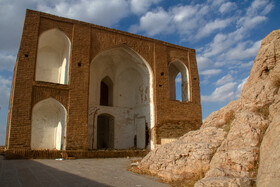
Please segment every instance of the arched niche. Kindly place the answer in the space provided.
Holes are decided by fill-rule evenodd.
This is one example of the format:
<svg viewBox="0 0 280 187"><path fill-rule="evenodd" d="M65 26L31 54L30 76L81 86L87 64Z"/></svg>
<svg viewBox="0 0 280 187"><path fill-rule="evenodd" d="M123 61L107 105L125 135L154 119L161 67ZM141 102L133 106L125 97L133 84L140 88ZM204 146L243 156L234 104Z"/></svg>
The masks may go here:
<svg viewBox="0 0 280 187"><path fill-rule="evenodd" d="M32 116L31 145L31 149L40 150L44 149L55 150L65 150L66 144L65 135L66 137L66 123L67 113L65 107L61 103L56 100L52 98L47 99L43 100L36 104L33 108L32 112Z"/></svg>
<svg viewBox="0 0 280 187"><path fill-rule="evenodd" d="M178 82L181 82L181 89L177 89L181 91L181 97L179 100L183 102L186 102L190 100L189 81L189 74L188 69L185 64L178 60L177 61L171 62L169 65L169 72L168 70L169 76L169 91L170 99L172 100L176 100L176 77L179 78Z"/></svg>
<svg viewBox="0 0 280 187"><path fill-rule="evenodd" d="M115 128L114 135L115 140L114 149L127 149L133 147L141 149L153 147L153 143L150 139L146 146L145 132L146 126L150 129L154 127L154 113L153 90L153 74L150 66L140 55L130 48L125 45L119 45L103 51L96 56L91 63L90 68L89 102L89 147L94 149L98 148L97 143L97 125L98 121L96 113L106 113L115 116L114 121L114 126ZM106 106L100 104L101 92L101 82L105 82L108 87L111 88L109 82L113 82L113 86L112 94L112 105ZM107 81L103 78L110 77L110 81Z"/></svg>
<svg viewBox="0 0 280 187"><path fill-rule="evenodd" d="M52 29L47 31L46 31L40 35L39 39L37 55L36 71L35 78L36 81L41 81L55 83L64 84L68 84L69 70L69 65L70 53L71 43L69 39L63 32L58 29Z"/></svg>
<svg viewBox="0 0 280 187"><path fill-rule="evenodd" d="M100 87L100 105L107 106L113 106L113 83L110 77L107 76L101 80Z"/></svg>

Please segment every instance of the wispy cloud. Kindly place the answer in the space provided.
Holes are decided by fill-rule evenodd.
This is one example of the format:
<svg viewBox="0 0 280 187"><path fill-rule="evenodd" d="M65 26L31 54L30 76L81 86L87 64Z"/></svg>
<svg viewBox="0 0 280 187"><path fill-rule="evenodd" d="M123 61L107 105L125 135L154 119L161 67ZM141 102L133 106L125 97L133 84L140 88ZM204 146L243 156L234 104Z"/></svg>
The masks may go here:
<svg viewBox="0 0 280 187"><path fill-rule="evenodd" d="M139 26L137 25L132 26L130 29L131 32L145 31L149 36L154 36L152 35L160 34L164 32L165 34L172 33L174 28L171 21L172 21L172 19L169 15L164 9L160 8L159 8L151 12L149 12L140 18L140 22Z"/></svg>
<svg viewBox="0 0 280 187"><path fill-rule="evenodd" d="M207 69L209 70L205 70L201 72L200 71L200 75L207 75L208 76L217 75L223 71L220 69Z"/></svg>
<svg viewBox="0 0 280 187"><path fill-rule="evenodd" d="M47 2L38 4L38 10L58 15L90 22L106 26L110 26L118 22L130 13L129 2L125 0L106 0L108 1L100 0L85 0L69 1L64 0L60 1ZM136 4L132 2L132 5Z"/></svg>
<svg viewBox="0 0 280 187"><path fill-rule="evenodd" d="M227 3L223 3L220 7L219 9L220 13L224 14L232 11L236 9L237 7L236 3L232 2L225 2Z"/></svg>
<svg viewBox="0 0 280 187"><path fill-rule="evenodd" d="M237 87L236 93L236 97L237 99L240 95L243 88L249 77L246 77L246 78L241 81L241 82Z"/></svg>
<svg viewBox="0 0 280 187"><path fill-rule="evenodd" d="M199 30L197 34L196 33L196 38L200 39L209 35L215 31L219 29L222 29L228 26L232 21L232 19L228 18L230 19L220 20L222 19L217 19L212 22L208 23L203 27L200 29Z"/></svg>
<svg viewBox="0 0 280 187"><path fill-rule="evenodd" d="M230 82L233 82L234 80L231 74L228 74L224 76L216 82L216 85L221 86L219 85L223 85Z"/></svg>
<svg viewBox="0 0 280 187"><path fill-rule="evenodd" d="M229 49L225 55L223 55L223 58L231 60L238 60L245 59L256 56L257 53L259 49L261 44L261 40L255 42L254 43L250 42L244 42L238 43L236 47Z"/></svg>
<svg viewBox="0 0 280 187"><path fill-rule="evenodd" d="M231 82L216 88L211 95L207 96L201 96L202 102L223 102L235 99L236 94L235 93L235 85L238 83L234 82Z"/></svg>
<svg viewBox="0 0 280 187"><path fill-rule="evenodd" d="M142 1L136 0L131 0L130 4L131 6L131 11L136 14L142 14L148 11L151 6L155 4L157 4L163 0L140 0Z"/></svg>
<svg viewBox="0 0 280 187"><path fill-rule="evenodd" d="M16 57L14 55L8 54L3 54L1 51L0 54L0 70L5 70L12 71L15 63L16 61Z"/></svg>
<svg viewBox="0 0 280 187"><path fill-rule="evenodd" d="M181 83L182 81L181 73L179 73L176 77L175 82L177 83Z"/></svg>
<svg viewBox="0 0 280 187"><path fill-rule="evenodd" d="M7 79L5 78L0 75L0 96L1 94L0 101L0 106L7 106L9 102L10 92L11 79Z"/></svg>

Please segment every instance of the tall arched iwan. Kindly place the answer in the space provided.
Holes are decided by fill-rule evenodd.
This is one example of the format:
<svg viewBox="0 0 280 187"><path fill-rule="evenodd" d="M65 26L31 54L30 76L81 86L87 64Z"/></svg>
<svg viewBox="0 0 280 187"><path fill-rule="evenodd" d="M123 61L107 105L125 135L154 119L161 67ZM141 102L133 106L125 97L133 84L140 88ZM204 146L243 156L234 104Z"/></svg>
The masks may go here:
<svg viewBox="0 0 280 187"><path fill-rule="evenodd" d="M150 65L137 53L126 45L119 45L101 52L92 60L90 67L89 113L89 147L95 149L97 148L97 115L104 113L114 116L114 140L115 138L114 149L123 149L134 148L143 149L145 148L152 149L154 145L151 136L147 136L151 139L146 140L146 136L147 128L152 129L154 126L154 112L153 89L153 74ZM112 105L108 106L100 105L100 85L104 77L110 77L112 84Z"/></svg>

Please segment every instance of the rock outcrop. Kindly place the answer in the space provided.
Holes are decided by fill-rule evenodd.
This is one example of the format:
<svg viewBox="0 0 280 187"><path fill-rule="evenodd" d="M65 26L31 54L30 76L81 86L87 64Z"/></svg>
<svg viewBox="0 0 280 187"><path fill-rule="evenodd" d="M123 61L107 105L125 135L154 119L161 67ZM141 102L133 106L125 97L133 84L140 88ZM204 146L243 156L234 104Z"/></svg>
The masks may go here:
<svg viewBox="0 0 280 187"><path fill-rule="evenodd" d="M257 186L274 186L280 182L280 98L280 30L271 32L267 37L263 39L261 47L255 61L249 77L243 89L239 99L230 103L218 111L214 112L207 117L199 130L189 132L177 140L168 144L163 145L150 152L140 163L139 169L147 169L152 173L168 181L173 181L196 180L195 186L252 186L257 181Z"/></svg>

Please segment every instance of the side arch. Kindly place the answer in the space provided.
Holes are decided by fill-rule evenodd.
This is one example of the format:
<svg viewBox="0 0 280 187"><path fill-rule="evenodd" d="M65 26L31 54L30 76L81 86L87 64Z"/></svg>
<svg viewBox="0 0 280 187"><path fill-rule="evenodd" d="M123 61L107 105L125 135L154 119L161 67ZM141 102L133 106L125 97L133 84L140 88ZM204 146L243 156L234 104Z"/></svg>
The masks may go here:
<svg viewBox="0 0 280 187"><path fill-rule="evenodd" d="M172 100L176 100L176 78L178 74L181 74L181 80L178 82L181 82L181 99L179 99L183 102L186 102L190 100L190 96L189 79L189 72L187 67L185 64L178 60L174 61L169 64L168 75L169 73L169 91L170 99Z"/></svg>
<svg viewBox="0 0 280 187"><path fill-rule="evenodd" d="M56 100L52 98L47 99L43 100L34 105L32 112L31 146L31 149L40 150L44 149L55 150L65 150L66 146L66 129L67 125L66 122L67 116L67 112L65 108L61 103Z"/></svg>
<svg viewBox="0 0 280 187"><path fill-rule="evenodd" d="M36 71L35 78L36 81L40 81L56 83L63 84L68 84L69 70L70 53L71 43L68 37L63 32L58 29L53 29L46 31L40 35L39 39L37 55Z"/></svg>

